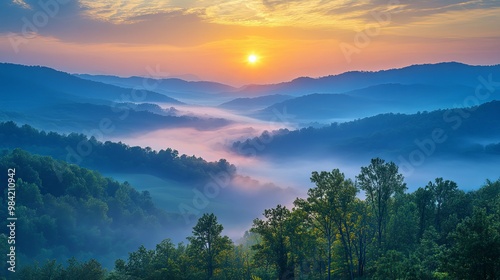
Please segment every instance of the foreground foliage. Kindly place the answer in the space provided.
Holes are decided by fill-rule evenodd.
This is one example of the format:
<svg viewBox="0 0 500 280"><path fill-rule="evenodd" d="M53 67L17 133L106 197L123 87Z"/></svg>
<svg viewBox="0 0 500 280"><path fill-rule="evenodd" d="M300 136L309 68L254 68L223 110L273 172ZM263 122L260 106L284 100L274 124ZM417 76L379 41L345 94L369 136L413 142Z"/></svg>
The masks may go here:
<svg viewBox="0 0 500 280"><path fill-rule="evenodd" d="M113 271L105 271L96 260L79 262L71 258L66 265L54 260L25 267L16 275L20 279L74 279L71 275L83 275L81 279L232 279L236 280L315 279L500 279L500 181L488 181L477 190L468 192L459 189L454 182L439 178L410 193L406 192L404 180L395 164L374 158L367 167L362 167L355 181L348 178L339 170L313 172L311 180L316 186L308 190L308 198L297 198L292 209L281 205L264 210L263 217L255 220L252 228L237 245L223 234L223 228L214 214L205 214L199 220L186 244L174 244L167 238L150 250L142 245L125 260L115 260ZM81 209L93 210L92 217L100 217L102 224L111 223L109 201L119 197L116 192L109 194L110 190L128 188L73 166L67 166L77 178L85 178L78 186L70 184L60 189L58 195L49 194L44 183L38 190L37 172L24 174L23 188L31 190L23 194L26 211L50 211L40 206L62 203L69 207L72 197L78 194ZM71 238L58 229L73 224L68 218L33 212L30 218L33 222L31 233L39 250L55 241L34 235L50 232L57 233L58 238ZM50 159L30 156L20 150L4 156L4 162L16 157L26 158L24 163L35 167L35 162ZM90 180L103 181L102 189L85 189ZM147 194L134 194L146 200ZM365 199L359 199L360 191L364 195ZM57 225L50 229L50 223Z"/></svg>

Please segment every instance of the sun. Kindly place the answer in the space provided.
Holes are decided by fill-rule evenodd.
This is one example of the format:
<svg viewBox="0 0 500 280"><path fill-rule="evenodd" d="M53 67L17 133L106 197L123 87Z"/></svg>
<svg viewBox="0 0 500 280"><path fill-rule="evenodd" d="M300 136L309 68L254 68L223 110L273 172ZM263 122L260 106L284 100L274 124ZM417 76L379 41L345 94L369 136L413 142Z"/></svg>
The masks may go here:
<svg viewBox="0 0 500 280"><path fill-rule="evenodd" d="M250 54L247 58L248 63L253 64L255 64L259 59L259 57L255 54Z"/></svg>

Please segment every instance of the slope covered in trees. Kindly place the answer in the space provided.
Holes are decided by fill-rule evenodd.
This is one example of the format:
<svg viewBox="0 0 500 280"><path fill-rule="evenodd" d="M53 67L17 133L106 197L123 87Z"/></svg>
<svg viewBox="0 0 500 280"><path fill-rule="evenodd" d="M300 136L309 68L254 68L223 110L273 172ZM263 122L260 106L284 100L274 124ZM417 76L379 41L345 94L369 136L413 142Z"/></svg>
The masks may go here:
<svg viewBox="0 0 500 280"><path fill-rule="evenodd" d="M362 167L355 181L346 177L339 169L312 173L311 181L316 185L309 190L307 198L297 198L292 209L279 205L274 208L265 210L262 218L255 219L253 226L237 246L223 235L223 227L213 214L205 214L199 220L186 244L175 245L168 239L162 240L153 250L141 245L138 250L130 253L127 260L118 259L113 270L107 273L93 260L80 262L70 259L65 267L51 260L40 266L36 265L26 266L18 275L18 279L55 279L70 279L64 276L67 271L81 272L82 267L96 279L198 279L267 280L286 279L500 279L500 181L488 181L477 190L468 192L461 191L454 182L440 178L431 181L411 193L407 193L403 177L394 163L375 158L366 167ZM367 199L359 199L359 192Z"/></svg>
<svg viewBox="0 0 500 280"><path fill-rule="evenodd" d="M19 149L9 152L4 150L0 155L0 170L14 169L15 192L16 236L16 251L19 265L30 263L36 260L55 259L62 260L73 256L79 259L96 258L107 266L111 265L113 259L125 254L132 249L145 242L158 242L160 233L168 232L168 227L176 219L175 215L165 213L154 205L148 191L139 192L127 183L121 184L96 172L47 157L38 156ZM7 218L7 189L0 201L0 215ZM8 182L7 172L1 172L0 177L1 182ZM1 246L7 246L6 235L1 234ZM51 168L57 166L57 173Z"/></svg>
<svg viewBox="0 0 500 280"><path fill-rule="evenodd" d="M7 63L0 63L0 80L4 86L5 97L6 101L23 101L27 100L36 103L46 104L48 102L54 103L57 97L62 97L66 101L97 101L101 100L112 101L123 100L123 96L128 96L129 100L132 94L138 95L138 93L132 92L132 88L126 88L88 80L79 78L73 75L47 67L37 66L29 66ZM181 102L162 94L146 89L144 85L138 89L143 90L144 98L144 102L163 102L175 104L181 104Z"/></svg>
<svg viewBox="0 0 500 280"><path fill-rule="evenodd" d="M428 111L457 106L474 93L474 87L458 86L454 85L442 86L415 84L408 85L400 84L381 84L362 89L334 94L330 93L319 93L309 94L279 102L257 112L253 116L266 120L272 119L275 115L276 110L281 113L286 107L286 113L293 116L289 121L299 122L308 120L326 122L332 119L350 119L373 116L384 113L414 113L420 111ZM480 101L482 103L493 100L497 97L491 94Z"/></svg>
<svg viewBox="0 0 500 280"><path fill-rule="evenodd" d="M417 113L409 115L403 114L384 114L343 123L333 123L329 126L321 128L314 128L310 127L292 131L285 129L273 132L265 132L259 137L236 142L232 146L233 151L243 155L260 155L279 158L314 156L337 156L354 157L365 154L378 155L382 154L388 157L410 152L416 149L430 149L428 141L434 141L432 154L446 154L454 156L489 154L498 153L498 144L500 140L500 122L496 121L500 118L500 101L493 101L479 106ZM265 148L260 148L256 143L265 143Z"/></svg>
<svg viewBox="0 0 500 280"><path fill-rule="evenodd" d="M163 178L181 180L188 182L203 182L210 178L210 174L221 172L233 173L236 168L223 159L216 162L209 162L194 156L180 155L176 150L168 149L156 151L149 148L131 147L120 142L118 143L108 141L104 142L97 141L94 137L88 137L82 134L72 133L68 135L63 135L52 132L39 131L28 125L18 126L13 122L0 123L0 148L7 149L21 148L34 153L50 156L60 160L105 172L126 172L151 174ZM57 170L58 165L56 163L53 169Z"/></svg>

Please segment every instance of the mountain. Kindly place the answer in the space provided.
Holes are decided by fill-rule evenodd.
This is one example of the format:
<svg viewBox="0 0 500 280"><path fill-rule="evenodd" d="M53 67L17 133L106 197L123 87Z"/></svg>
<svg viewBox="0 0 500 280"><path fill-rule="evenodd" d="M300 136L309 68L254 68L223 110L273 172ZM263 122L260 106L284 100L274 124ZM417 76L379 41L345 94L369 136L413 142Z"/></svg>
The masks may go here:
<svg viewBox="0 0 500 280"><path fill-rule="evenodd" d="M135 91L125 88L79 78L73 75L46 67L36 66L27 66L5 63L0 63L0 82L3 86L2 95L2 99L7 102L13 103L27 101L35 103L39 102L43 103L55 101L52 99L79 102L84 101L101 102L161 102L175 104L180 104L182 103L161 93L144 90Z"/></svg>
<svg viewBox="0 0 500 280"><path fill-rule="evenodd" d="M405 85L418 84L434 85L438 86L455 85L474 87L474 88L482 83L479 77L489 80L488 76L492 75L493 79L500 76L500 65L484 66L473 66L455 62L444 62L446 63L414 65L398 69L394 69L371 72L367 71L353 71L335 75L318 78L301 77L288 82L266 85L248 85L235 92L234 94L249 96L255 96L275 94L293 95L298 96L315 93L341 93L364 88L376 85L397 83Z"/></svg>
<svg viewBox="0 0 500 280"><path fill-rule="evenodd" d="M275 104L253 114L251 115L263 119L270 119L274 116L275 112L279 112L286 111L286 114L289 115L294 122L303 121L315 121L336 118L351 118L357 116L360 111L366 113L371 109L377 108L377 104L382 103L344 94L320 94L316 93L291 99Z"/></svg>
<svg viewBox="0 0 500 280"><path fill-rule="evenodd" d="M200 99L204 100L212 98L216 98L218 94L232 92L236 90L236 88L220 83L204 81L187 81L176 78L156 79L133 76L128 78L106 75L99 75L77 74L75 76L88 80L104 83L127 88L142 87L145 85L154 85L154 90L161 93L183 100L196 101L196 99Z"/></svg>
<svg viewBox="0 0 500 280"><path fill-rule="evenodd" d="M179 152L171 148L155 151L150 148L131 147L121 142L102 142L88 135L73 133L65 135L50 131L40 131L28 125L19 126L11 121L8 122L0 122L0 150L5 149L11 150L19 148L35 154L53 157L58 160L62 160L102 172L142 173L157 176L166 179L184 181L192 184L211 180L210 174L215 174L224 171L230 172L235 169L226 160L222 159L216 162L209 162L196 156L179 155ZM89 150L85 150L81 146L85 146Z"/></svg>
<svg viewBox="0 0 500 280"><path fill-rule="evenodd" d="M293 97L285 95L280 95L270 95L251 98L237 98L219 105L219 107L226 109L235 110L246 110L248 111L262 109L274 104L288 100Z"/></svg>
<svg viewBox="0 0 500 280"><path fill-rule="evenodd" d="M493 101L474 107L443 110L413 114L383 114L344 123L334 123L327 127L321 128L305 128L293 131L283 130L273 132L272 137L267 133L257 138L235 142L232 146L233 151L243 155L251 155L256 154L261 156L284 159L291 158L339 157L344 158L362 157L367 155L378 156L396 157L403 154L410 154L414 151L420 151L425 154L456 156L479 156L492 153L497 150L500 142L500 101ZM266 143L265 148L257 150L253 147L255 143Z"/></svg>
<svg viewBox="0 0 500 280"><path fill-rule="evenodd" d="M11 151L1 151L0 156L0 169L15 168L16 188L17 197L16 204L16 217L19 216L19 222L16 222L16 237L20 240L26 240L30 242L16 242L16 256L24 262L44 262L48 259L64 260L70 257L83 258L91 257L103 262L107 267L112 267L112 259L118 256L125 257L128 252L143 244L151 246L163 239L166 232L173 233L170 229L179 225L184 226L178 213L168 213L156 206L149 192L136 190L127 183L120 183L104 176L97 172L45 156L35 155L19 149ZM6 173L0 175L0 179L5 181L9 178ZM1 204L7 204L7 198L1 198ZM1 215L8 215L3 210ZM147 241L142 237L148 236Z"/></svg>
<svg viewBox="0 0 500 280"><path fill-rule="evenodd" d="M384 113L415 113L419 111L430 111L443 108L468 106L463 104L470 97L474 97L475 91L473 87L458 85L390 84L382 84L338 94L311 94L290 99L277 103L257 112L253 116L263 119L271 118L276 110L281 111L285 108L288 114L298 121L326 121L337 118L349 119L366 117ZM494 100L496 95L491 94L478 102L482 103Z"/></svg>
<svg viewBox="0 0 500 280"><path fill-rule="evenodd" d="M66 133L86 131L88 132L97 130L101 131L105 131L106 136L116 136L153 131L158 129L188 127L200 130L207 130L219 128L230 124L230 121L219 118L202 118L187 116L176 116L162 115L142 110L135 110L134 107L125 106L113 107L105 105L99 105L87 103L69 103L48 106L31 110L27 112L0 111L0 121L14 120L18 123L29 124L38 128Z"/></svg>
<svg viewBox="0 0 500 280"><path fill-rule="evenodd" d="M0 121L12 120L21 123L30 124L38 128L68 133L78 131L99 129L104 121L112 129L108 131L107 136L149 131L163 128L188 127L199 129L212 129L227 125L229 121L218 118L200 118L188 116L177 116L177 111L173 108L166 110L153 103L166 103L172 106L184 104L176 100L157 92L134 90L82 79L69 74L45 67L33 66L26 66L4 63L0 65L0 81L2 85L0 115Z"/></svg>

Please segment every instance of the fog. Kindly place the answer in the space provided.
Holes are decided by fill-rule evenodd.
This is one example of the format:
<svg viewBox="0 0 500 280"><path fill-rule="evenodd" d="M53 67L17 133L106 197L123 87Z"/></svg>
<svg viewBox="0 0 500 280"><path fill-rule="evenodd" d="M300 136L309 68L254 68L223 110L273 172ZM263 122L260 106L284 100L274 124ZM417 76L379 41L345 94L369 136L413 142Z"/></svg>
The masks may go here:
<svg viewBox="0 0 500 280"><path fill-rule="evenodd" d="M335 168L340 169L347 177L354 180L361 167L369 165L371 158L378 156L398 164L408 186L408 191L413 191L438 177L455 181L463 191L476 189L488 179L495 180L499 178L498 168L500 161L494 157L476 162L459 157L453 158L444 158L433 154L417 165L406 166L398 157L381 154L362 154L352 158L325 156L312 158L306 154L291 154L285 158L268 157L257 155L243 155L230 150L232 142L258 136L265 130L272 131L281 128L293 129L295 124L260 121L216 108L209 108L193 106L175 107L183 115L224 118L233 121L230 125L219 128L200 130L192 128L177 128L156 130L144 134L108 140L121 141L132 146L150 147L156 150L170 148L178 150L180 154L194 155L209 161L216 161L223 158L236 166L238 175L229 183L227 188L221 188L192 218L198 217L207 212L215 213L225 228L224 232L234 240L239 239L245 231L250 229L253 219L262 217L263 210L281 204L291 207L296 197L306 197L308 189L314 186L310 181L311 171L330 171ZM140 190L148 190L159 207L173 213L179 214L181 205L193 205L197 190L203 192L203 186L188 186L180 182L168 181L144 174L111 174L121 181L126 180ZM189 234L195 220L179 225L170 231L169 237L178 242ZM264 150L269 143L258 143L258 149ZM357 195L364 198L363 192Z"/></svg>

